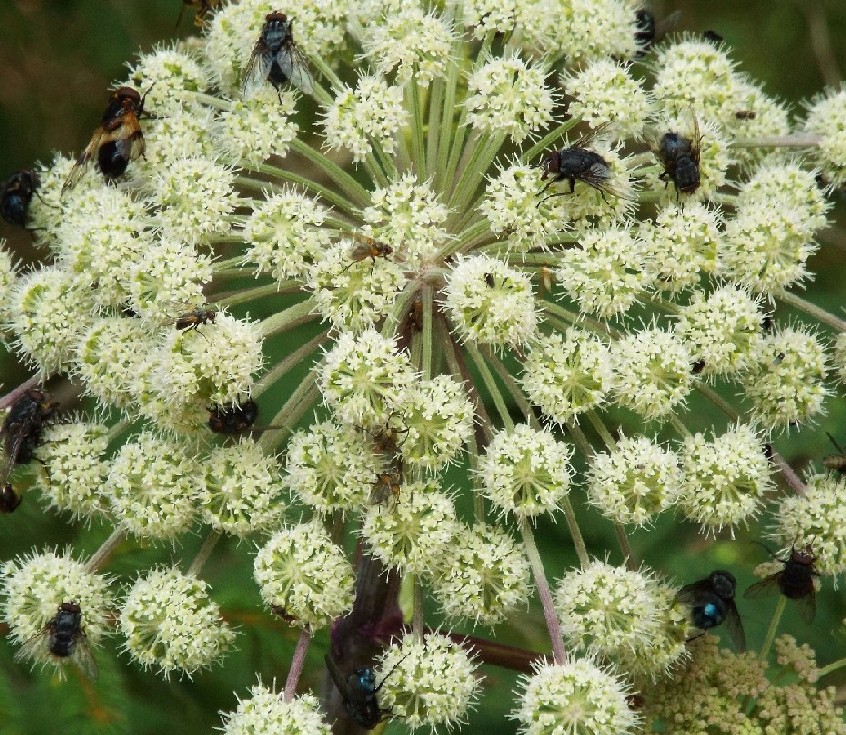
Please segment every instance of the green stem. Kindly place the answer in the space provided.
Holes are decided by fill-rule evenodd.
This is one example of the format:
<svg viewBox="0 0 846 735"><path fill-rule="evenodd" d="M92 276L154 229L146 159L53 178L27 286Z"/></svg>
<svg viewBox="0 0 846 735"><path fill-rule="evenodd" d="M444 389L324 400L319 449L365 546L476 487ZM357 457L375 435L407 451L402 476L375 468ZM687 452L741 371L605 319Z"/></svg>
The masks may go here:
<svg viewBox="0 0 846 735"><path fill-rule="evenodd" d="M688 428L680 419L675 412L671 412L666 415L666 417L672 425L679 436L686 439L691 437L692 435Z"/></svg>
<svg viewBox="0 0 846 735"><path fill-rule="evenodd" d="M779 595L779 600L768 630L764 644L759 654L761 660L766 660L775 637L779 623L786 606L787 598L783 595Z"/></svg>
<svg viewBox="0 0 846 735"><path fill-rule="evenodd" d="M802 311L839 332L846 332L846 322L821 308L805 300L793 293L783 292L776 295L776 299L788 304Z"/></svg>
<svg viewBox="0 0 846 735"><path fill-rule="evenodd" d="M405 92L411 118L411 156L412 162L416 168L419 182L425 181L428 177L427 160L424 147L424 140L423 119L420 96L420 90L415 74L406 86Z"/></svg>
<svg viewBox="0 0 846 735"><path fill-rule="evenodd" d="M594 410L587 410L586 415L605 445L609 450L613 450L616 446L616 441L612 435L605 426L604 423L599 416Z"/></svg>
<svg viewBox="0 0 846 735"><path fill-rule="evenodd" d="M261 334L266 338L309 322L317 318L313 311L315 303L311 297L272 315L261 322Z"/></svg>
<svg viewBox="0 0 846 735"><path fill-rule="evenodd" d="M576 422L571 419L566 422L566 426L578 448L579 448L587 461L588 461L594 456L595 452L593 448Z"/></svg>
<svg viewBox="0 0 846 735"><path fill-rule="evenodd" d="M359 209L346 198L327 188L307 178L290 171L266 164L256 167L256 171L281 180L296 184L307 190L316 194L321 198L353 216L359 215Z"/></svg>
<svg viewBox="0 0 846 735"><path fill-rule="evenodd" d="M336 93L341 91L345 86L337 76L334 71L319 54L309 55L309 60L331 84ZM320 85L313 81L314 95L315 99L321 104L328 107L332 104L332 96Z"/></svg>
<svg viewBox="0 0 846 735"><path fill-rule="evenodd" d="M377 187L385 188L389 185L389 180L373 151L373 140L370 138L371 146L371 152L367 154L364 162L364 166L366 171Z"/></svg>
<svg viewBox="0 0 846 735"><path fill-rule="evenodd" d="M827 665L822 668L818 669L817 674L817 678L821 678L834 671L845 666L846 666L846 658L842 658L838 660Z"/></svg>
<svg viewBox="0 0 846 735"><path fill-rule="evenodd" d="M553 130L548 133L529 149L519 156L520 163L526 164L548 148L556 141L581 122L581 117L573 117L563 123Z"/></svg>
<svg viewBox="0 0 846 735"><path fill-rule="evenodd" d="M390 311L384 320L381 331L381 334L386 337L391 337L395 336L397 328L409 310L412 300L417 295L418 285L416 281L409 281L403 290L396 299Z"/></svg>
<svg viewBox="0 0 846 735"><path fill-rule="evenodd" d="M421 642L423 637L424 609L424 600L423 589L419 575L414 575L413 582L413 605L412 628L415 635Z"/></svg>
<svg viewBox="0 0 846 735"><path fill-rule="evenodd" d="M370 141L376 159L379 163L380 167L384 172L388 182L397 180L399 177L398 171L392 158L386 154L379 141L371 138Z"/></svg>
<svg viewBox="0 0 846 735"><path fill-rule="evenodd" d="M475 194L495 157L500 149L505 138L505 134L497 133L493 135L484 135L480 144L475 147L468 162L465 166L452 194L449 205L452 212L459 213L464 212L466 206Z"/></svg>
<svg viewBox="0 0 846 735"><path fill-rule="evenodd" d="M739 414L736 409L714 390L700 381L694 381L694 388L701 394L713 403L719 408L731 419L735 421L739 418Z"/></svg>
<svg viewBox="0 0 846 735"><path fill-rule="evenodd" d="M454 127L456 90L459 78L460 68L456 60L451 60L448 66L444 100L440 125L436 128L440 134L438 138L438 147L437 164L434 170L435 174L435 191L444 191L446 182L451 180L447 175L452 142L455 135L463 134L465 108L461 107L460 120L460 125Z"/></svg>
<svg viewBox="0 0 846 735"><path fill-rule="evenodd" d="M207 561L216 545L222 537L221 531L211 531L206 537L192 562L186 572L186 576L198 576L203 567Z"/></svg>
<svg viewBox="0 0 846 735"><path fill-rule="evenodd" d="M582 568L586 568L590 562L584 539L577 521L573 506L569 498L565 496L561 503L561 506L564 512L566 521L572 537L576 553Z"/></svg>
<svg viewBox="0 0 846 735"><path fill-rule="evenodd" d="M431 284L425 284L422 290L422 358L423 380L429 380L432 378L433 368L433 332L434 290Z"/></svg>
<svg viewBox="0 0 846 735"><path fill-rule="evenodd" d="M555 663L561 665L567 661L567 655L564 646L560 626L549 585L546 579L542 560L538 551L530 524L526 519L520 519L520 528L525 550L531 567L549 634Z"/></svg>
<svg viewBox="0 0 846 735"><path fill-rule="evenodd" d="M307 376L291 394L286 402L273 418L270 424L277 430L265 432L258 442L266 451L271 452L280 446L285 440L292 429L317 399L319 392L312 373Z"/></svg>
<svg viewBox="0 0 846 735"><path fill-rule="evenodd" d="M96 572L108 558L114 550L124 539L124 529L120 527L116 527L109 536L93 554L85 564L84 568L86 572L91 573Z"/></svg>
<svg viewBox="0 0 846 735"><path fill-rule="evenodd" d="M464 230L453 240L448 242L439 253L439 258L445 258L470 246L477 240L487 235L491 235L488 222L483 219Z"/></svg>
<svg viewBox="0 0 846 735"><path fill-rule="evenodd" d="M188 90L182 90L182 92L195 98L197 102L213 107L220 110L228 111L232 109L232 103L228 100L223 99L223 98L199 92L192 92Z"/></svg>
<svg viewBox="0 0 846 735"><path fill-rule="evenodd" d="M623 334L606 324L596 319L566 309L546 299L538 299L539 306L545 311L561 317L571 324L575 326L583 328L586 326L596 333L616 339L621 339Z"/></svg>
<svg viewBox="0 0 846 735"><path fill-rule="evenodd" d="M213 303L221 307L229 307L248 302L257 299L276 294L276 282L248 289L244 289L235 291L222 292L215 295L215 299Z"/></svg>
<svg viewBox="0 0 846 735"><path fill-rule="evenodd" d="M255 385L252 392L253 396L257 397L261 395L273 385L284 375L292 369L299 366L313 351L329 337L328 331L322 331L312 339L275 365L273 369L264 375Z"/></svg>
<svg viewBox="0 0 846 735"><path fill-rule="evenodd" d="M626 529L620 522L616 521L614 523L616 534L621 551L625 559L627 568L631 571L637 571L639 565L634 556L634 553L630 544Z"/></svg>
<svg viewBox="0 0 846 735"><path fill-rule="evenodd" d="M532 428L539 429L541 428L539 421L536 417L531 405L522 390L501 360L489 349L486 348L482 351L486 359L493 367L495 371L502 381L511 397L524 414L526 421Z"/></svg>
<svg viewBox="0 0 846 735"><path fill-rule="evenodd" d="M494 404L506 430L511 431L514 429L514 425L500 390L488 366L475 344L468 342L464 346L467 353L470 357L480 374L488 392Z"/></svg>
<svg viewBox="0 0 846 735"><path fill-rule="evenodd" d="M437 121L443 112L444 90L445 82L441 79L435 79L431 84L429 94L429 106L427 127L426 154L426 165L425 170L428 176L430 172L435 170L437 152L438 150L438 137L439 128ZM447 64L452 64L448 60Z"/></svg>
<svg viewBox="0 0 846 735"><path fill-rule="evenodd" d="M292 149L311 162L321 170L334 182L353 200L361 206L369 204L371 195L349 174L322 154L301 140L295 139L292 143Z"/></svg>

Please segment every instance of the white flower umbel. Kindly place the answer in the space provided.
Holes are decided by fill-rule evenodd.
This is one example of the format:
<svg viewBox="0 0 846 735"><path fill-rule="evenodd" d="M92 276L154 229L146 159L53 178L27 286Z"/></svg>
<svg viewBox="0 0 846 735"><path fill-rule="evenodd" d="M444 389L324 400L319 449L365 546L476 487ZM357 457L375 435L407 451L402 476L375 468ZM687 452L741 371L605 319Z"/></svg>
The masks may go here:
<svg viewBox="0 0 846 735"><path fill-rule="evenodd" d="M627 701L630 690L618 676L598 666L588 659L576 659L562 664L540 663L534 665L534 673L521 679L523 690L520 695L519 706L510 716L518 722L520 735L625 735L636 732L640 719L637 713L630 708Z"/></svg>
<svg viewBox="0 0 846 735"><path fill-rule="evenodd" d="M426 726L433 733L443 726L452 731L454 726L466 722L466 713L476 700L479 683L475 673L477 667L470 652L440 633L428 633L420 639L415 633L404 636L399 643L386 649L381 658L377 676L381 706L390 712L413 731Z"/></svg>
<svg viewBox="0 0 846 735"><path fill-rule="evenodd" d="M673 506L677 498L681 479L678 456L671 450L664 447L644 436L632 437L623 436L609 452L595 454L589 466L587 490L589 502L600 510L606 517L623 524L645 525L661 512Z"/></svg>
<svg viewBox="0 0 846 735"><path fill-rule="evenodd" d="M433 482L414 482L404 484L397 495L386 502L372 505L365 515L361 530L362 537L370 547L373 554L387 565L396 567L401 571L417 574L427 572L436 568L459 529L452 500L446 493L438 490L438 485Z"/></svg>
<svg viewBox="0 0 846 735"><path fill-rule="evenodd" d="M701 432L686 439L681 450L681 463L683 475L678 504L683 513L690 519L700 523L704 532L714 534L728 526L733 534L735 527L748 523L759 511L765 494L773 488L770 466L763 447L763 440L753 427L739 423L709 442Z"/></svg>
<svg viewBox="0 0 846 735"><path fill-rule="evenodd" d="M485 256L474 256L460 261L450 274L445 289L445 307L460 340L489 345L501 349L507 346L520 346L531 340L537 329L538 316L530 279L523 273L499 260Z"/></svg>
<svg viewBox="0 0 846 735"><path fill-rule="evenodd" d="M837 90L831 89L814 99L809 107L803 129L821 136L819 147L814 155L823 172L825 180L833 187L841 187L846 181L846 85Z"/></svg>
<svg viewBox="0 0 846 735"><path fill-rule="evenodd" d="M569 461L572 453L571 447L564 442L556 440L551 432L533 429L525 424L519 424L511 431L503 431L496 434L488 446L486 454L479 460L478 476L482 486L482 491L501 514L512 514L521 519L532 518L540 514L553 512L559 508L559 504L569 491L572 472Z"/></svg>
<svg viewBox="0 0 846 735"><path fill-rule="evenodd" d="M262 599L269 606L277 606L284 609L297 625L314 629L327 626L335 619L340 617L352 607L354 592L353 570L342 549L334 544L319 520L286 527L276 533L257 553L254 563L254 577L260 588Z"/></svg>
<svg viewBox="0 0 846 735"><path fill-rule="evenodd" d="M794 547L801 552L807 547L815 557L814 570L822 575L833 576L846 574L846 482L842 477L830 474L818 475L809 477L805 494L784 497L774 512L775 523L772 533L784 547Z"/></svg>
<svg viewBox="0 0 846 735"><path fill-rule="evenodd" d="M197 58L174 47L160 46L152 52L140 55L137 62L129 65L130 71L128 83L139 91L144 97L145 110L161 117L180 112L184 109L197 109L195 93L207 91L211 82L209 73L201 64Z"/></svg>
<svg viewBox="0 0 846 735"><path fill-rule="evenodd" d="M174 568L164 568L153 571L135 581L123 602L120 615L120 629L125 638L125 649L131 657L145 668L156 668L167 680L173 672L190 677L199 670L209 667L222 656L234 641L235 633L221 618L219 607L209 597L207 583L191 575L187 575Z"/></svg>
<svg viewBox="0 0 846 735"><path fill-rule="evenodd" d="M528 397L551 419L562 425L579 414L603 404L612 385L613 376L609 349L595 336L578 328L569 328L562 334L553 332L539 337L532 344L523 366L524 372L521 383Z"/></svg>
<svg viewBox="0 0 846 735"><path fill-rule="evenodd" d="M568 0L561 4L552 3L549 9L543 8L552 15L554 33L547 47L566 55L568 64L577 68L592 60L605 58L618 59L634 58L637 48L632 4L624 0Z"/></svg>
<svg viewBox="0 0 846 735"><path fill-rule="evenodd" d="M301 501L322 513L360 509L368 502L381 467L380 461L374 452L369 451L361 435L350 429L328 421L314 423L308 431L299 431L292 436L288 444L285 481Z"/></svg>
<svg viewBox="0 0 846 735"><path fill-rule="evenodd" d="M501 236L507 236L507 245L516 252L525 252L535 248L545 248L553 227L552 222L558 219L553 217L550 211L560 199L555 197L540 205L538 195L543 187L542 172L539 167L522 164L513 164L500 170L497 175L490 179L486 188L485 197L479 208L488 221L492 232Z"/></svg>
<svg viewBox="0 0 846 735"><path fill-rule="evenodd" d="M110 508L101 488L110 467L104 460L107 444L107 427L103 424L92 422L52 423L43 432L40 444L35 451L35 457L38 461L36 479L36 484L54 508L71 512L76 518L90 519L106 514Z"/></svg>
<svg viewBox="0 0 846 735"><path fill-rule="evenodd" d="M445 615L450 618L468 620L478 625L493 626L501 622L515 609L526 604L532 593L529 563L523 551L506 532L494 526L478 523L471 527L464 527L455 536L450 553L442 556L440 565L430 577L433 593Z"/></svg>
<svg viewBox="0 0 846 735"><path fill-rule="evenodd" d="M82 626L88 644L96 646L109 631L109 619L114 601L109 590L109 581L106 577L87 571L83 563L74 559L68 550L61 554L51 551L20 556L2 565L3 620L9 628L9 635L17 645L31 642L25 651L37 665L53 664L61 676L64 667L73 657L51 656L45 638L44 645L33 645L63 603L77 603L82 615Z"/></svg>
<svg viewBox="0 0 846 735"><path fill-rule="evenodd" d="M223 724L220 730L224 735L331 735L331 728L324 718L318 699L310 694L302 694L288 701L272 688L268 688L260 683L250 688L250 697L238 698L238 705L233 712L222 712Z"/></svg>
<svg viewBox="0 0 846 735"><path fill-rule="evenodd" d="M282 518L286 506L281 497L283 487L279 479L279 469L274 458L266 455L252 439L248 437L231 446L215 447L200 465L205 474L202 499L204 520L214 529L240 537L269 530L276 526Z"/></svg>

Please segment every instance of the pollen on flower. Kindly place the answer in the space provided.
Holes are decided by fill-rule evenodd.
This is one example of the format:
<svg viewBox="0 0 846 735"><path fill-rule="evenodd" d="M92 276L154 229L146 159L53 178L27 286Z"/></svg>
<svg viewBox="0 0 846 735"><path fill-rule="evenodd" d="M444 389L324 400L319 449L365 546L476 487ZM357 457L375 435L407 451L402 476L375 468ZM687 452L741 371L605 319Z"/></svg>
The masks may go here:
<svg viewBox="0 0 846 735"><path fill-rule="evenodd" d="M478 523L471 527L462 527L453 540L450 553L442 557L440 564L430 576L432 592L445 615L450 618L468 620L478 625L493 626L503 621L516 607L525 606L531 595L532 589L529 563L520 546L503 530L495 526Z"/></svg>
<svg viewBox="0 0 846 735"><path fill-rule="evenodd" d="M403 87L388 84L383 78L376 76L360 76L355 90L345 86L338 94L326 113L323 121L325 144L328 148L350 151L355 163L362 163L372 151L372 142L376 143L387 153L393 153L396 148L398 131L407 124L407 112L403 105Z"/></svg>
<svg viewBox="0 0 846 735"><path fill-rule="evenodd" d="M629 408L648 420L660 418L684 402L692 386L692 357L685 343L673 333L656 327L651 327L628 334L610 345L614 378L613 388L616 401L621 405Z"/></svg>
<svg viewBox="0 0 846 735"><path fill-rule="evenodd" d="M209 667L222 656L234 641L235 633L221 618L219 607L209 596L207 583L191 575L186 575L174 568L155 569L134 583L122 604L120 616L120 629L125 638L125 650L145 668L155 667L167 680L174 671L189 677L197 671Z"/></svg>
<svg viewBox="0 0 846 735"><path fill-rule="evenodd" d="M314 629L325 627L352 608L354 593L354 581L353 570L342 549L331 541L321 522L315 521L284 527L259 549L254 562L254 576L266 606L281 606L297 625Z"/></svg>
<svg viewBox="0 0 846 735"><path fill-rule="evenodd" d="M202 498L203 518L214 529L243 538L251 534L266 531L279 524L286 507L282 499L283 486L278 479L279 472L275 459L265 454L252 438L246 437L234 445L215 447L201 463L201 469L204 473Z"/></svg>
<svg viewBox="0 0 846 735"><path fill-rule="evenodd" d="M384 425L395 410L402 392L415 378L407 353L398 351L393 341L385 338L373 330L368 330L358 336L345 331L338 338L334 347L326 353L318 374L318 385L326 402L335 412L341 420L353 425L366 428Z"/></svg>
<svg viewBox="0 0 846 735"><path fill-rule="evenodd" d="M530 400L555 422L562 425L582 412L602 405L612 385L613 376L609 350L596 336L578 328L568 328L563 334L555 333L540 336L532 343L523 365L523 374L520 380Z"/></svg>
<svg viewBox="0 0 846 735"><path fill-rule="evenodd" d="M274 687L268 688L260 683L250 688L250 696L239 700L236 708L233 712L222 713L223 725L220 729L224 735L313 735L331 735L331 728L324 718L318 699L310 694L301 694L287 702Z"/></svg>
<svg viewBox="0 0 846 735"><path fill-rule="evenodd" d="M515 55L491 59L483 66L471 74L468 80L467 119L475 129L491 134L507 135L516 143L520 143L526 138L537 133L551 123L557 95L546 85L547 69L541 64L530 65Z"/></svg>
<svg viewBox="0 0 846 735"><path fill-rule="evenodd" d="M773 489L770 466L764 451L762 438L752 426L739 423L710 441L703 434L698 433L686 439L681 449L682 480L678 501L679 509L690 519L700 523L704 532L714 535L728 525L734 534L735 527L745 524L759 512L765 495Z"/></svg>
<svg viewBox="0 0 846 735"><path fill-rule="evenodd" d="M96 646L109 631L109 619L114 601L109 590L109 578L87 571L83 563L74 559L67 550L62 553L51 551L20 556L6 562L0 567L2 582L2 594L5 599L2 608L3 621L9 626L9 634L16 644L25 643L38 635L56 614L61 603L76 602L81 608L85 633L89 643ZM35 662L41 664L52 662L58 666L66 660L49 656L45 649L43 657Z"/></svg>
<svg viewBox="0 0 846 735"><path fill-rule="evenodd" d="M200 492L197 479L200 474L196 462L175 442L145 431L135 437L120 448L110 462L110 467L102 492L112 506L112 512L129 533L142 538L164 539L173 537L188 530L195 518Z"/></svg>
<svg viewBox="0 0 846 735"><path fill-rule="evenodd" d="M537 329L538 316L530 279L519 270L511 267L501 260L482 255L462 259L451 272L444 290L445 298L445 307L451 323L462 341L475 342L500 348L525 344L531 340Z"/></svg>
<svg viewBox="0 0 846 735"><path fill-rule="evenodd" d="M681 475L677 453L644 436L630 437L623 436L610 451L594 455L588 471L588 500L606 516L619 523L641 526L650 522L661 512L673 506L677 498Z"/></svg>
<svg viewBox="0 0 846 735"><path fill-rule="evenodd" d="M702 376L717 376L734 377L744 371L752 359L760 336L761 316L759 301L737 286L726 284L707 296L701 291L694 292L688 305L681 307L675 331L689 344L693 360L704 362L704 366L701 372Z"/></svg>
<svg viewBox="0 0 846 735"><path fill-rule="evenodd" d="M436 567L459 529L452 500L447 494L439 489L438 483L432 481L405 483L397 495L386 502L371 505L364 518L360 534L371 549L373 554L388 565L397 567L401 571L416 574L428 572Z"/></svg>
<svg viewBox="0 0 846 735"><path fill-rule="evenodd" d="M839 476L831 474L816 474L807 479L805 495L785 496L774 513L775 523L771 533L786 547L793 546L798 549L810 548L815 557L814 568L819 574L835 576L846 573L846 485L846 480Z"/></svg>
<svg viewBox="0 0 846 735"><path fill-rule="evenodd" d="M287 279L304 277L309 267L329 246L331 241L328 233L321 228L328 213L324 207L291 187L285 187L261 201L254 203L252 213L247 217L243 227L243 236L249 245L244 257L244 263L257 265L256 276L268 272L280 284Z"/></svg>
<svg viewBox="0 0 846 735"><path fill-rule="evenodd" d="M398 13L388 13L381 23L375 23L365 26L362 42L364 57L372 61L377 71L385 76L395 69L398 84L404 85L410 82L428 86L432 80L444 78L449 64L455 62L452 58L453 33L449 24L435 13L427 13L420 7L403 6Z"/></svg>
<svg viewBox="0 0 846 735"><path fill-rule="evenodd" d="M808 422L823 412L825 398L831 393L824 383L828 370L826 351L818 338L807 329L790 327L765 336L759 341L743 383L743 391L753 405L752 414L761 426L767 429L785 429L791 424Z"/></svg>
<svg viewBox="0 0 846 735"><path fill-rule="evenodd" d="M622 66L606 57L589 62L583 69L566 75L562 80L568 94L573 98L568 107L569 114L584 120L593 128L609 122L611 133L621 138L633 137L640 139L647 121L653 113L654 102L641 82L633 77L628 66Z"/></svg>
<svg viewBox="0 0 846 735"><path fill-rule="evenodd" d="M575 735L627 735L636 731L640 722L640 716L628 706L629 687L615 674L598 666L589 659L575 659L563 664L541 663L534 665L534 674L522 677L523 690L520 694L519 707L509 715L518 722L520 735L547 735L560 732Z"/></svg>
<svg viewBox="0 0 846 735"><path fill-rule="evenodd" d="M571 250L556 271L556 278L561 284L568 296L578 303L581 310L606 319L620 316L627 312L655 279L646 243L626 228L619 227L600 230L592 230L581 235L579 247Z"/></svg>
<svg viewBox="0 0 846 735"><path fill-rule="evenodd" d="M380 698L382 705L413 731L427 726L433 734L440 726L449 729L466 721L466 713L477 697L479 682L475 673L477 666L471 653L444 635L435 632L424 635L422 640L413 634L406 635L397 644L386 649L380 661L379 671L381 675Z"/></svg>
<svg viewBox="0 0 846 735"><path fill-rule="evenodd" d="M110 506L100 490L110 466L103 460L107 447L107 428L104 424L80 421L71 423L52 423L44 429L41 441L34 454L38 462L36 478L36 485L56 509L69 511L75 517L89 519L102 516L108 512Z"/></svg>
<svg viewBox="0 0 846 735"><path fill-rule="evenodd" d="M496 434L488 446L486 454L479 459L478 475L484 495L493 503L501 514L512 514L521 519L530 518L557 510L561 501L569 493L572 471L570 464L572 448L563 441L558 441L550 431L533 429L525 424L519 424L511 431L502 431Z"/></svg>

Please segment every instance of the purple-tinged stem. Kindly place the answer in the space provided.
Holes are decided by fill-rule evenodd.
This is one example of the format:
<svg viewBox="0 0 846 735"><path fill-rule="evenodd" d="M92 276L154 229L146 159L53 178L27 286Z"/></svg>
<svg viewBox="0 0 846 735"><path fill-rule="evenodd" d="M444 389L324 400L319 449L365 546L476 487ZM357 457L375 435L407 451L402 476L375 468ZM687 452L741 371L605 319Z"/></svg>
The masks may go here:
<svg viewBox="0 0 846 735"><path fill-rule="evenodd" d="M805 485L796 473L779 453L773 449L769 454L771 460L779 469L782 476L790 487L799 495L805 495L807 490Z"/></svg>
<svg viewBox="0 0 846 735"><path fill-rule="evenodd" d="M0 397L0 410L4 409L10 406L22 395L28 390L36 386L41 382L41 378L36 374L4 396Z"/></svg>
<svg viewBox="0 0 846 735"><path fill-rule="evenodd" d="M294 698L296 687L302 671L307 651L311 641L311 631L307 628L303 628L292 658L291 664L286 681L284 691L284 700L289 703Z"/></svg>

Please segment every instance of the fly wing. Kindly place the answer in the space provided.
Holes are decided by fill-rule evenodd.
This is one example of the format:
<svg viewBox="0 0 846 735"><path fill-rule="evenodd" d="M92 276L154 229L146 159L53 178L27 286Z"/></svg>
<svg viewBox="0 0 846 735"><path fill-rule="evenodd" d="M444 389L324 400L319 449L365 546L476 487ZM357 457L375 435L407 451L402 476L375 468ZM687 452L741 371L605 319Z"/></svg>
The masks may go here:
<svg viewBox="0 0 846 735"><path fill-rule="evenodd" d="M72 652L70 658L88 678L95 680L98 676L98 669L86 637L83 633L79 633Z"/></svg>
<svg viewBox="0 0 846 735"><path fill-rule="evenodd" d="M295 44L291 43L287 48L283 48L277 56L277 61L282 71L289 80L292 85L296 87L305 94L310 95L313 91L313 82L306 59Z"/></svg>
<svg viewBox="0 0 846 735"><path fill-rule="evenodd" d="M676 593L675 600L678 602L691 605L701 604L703 601L703 596L707 595L710 601L713 592L707 580L699 580L683 587Z"/></svg>
<svg viewBox="0 0 846 735"><path fill-rule="evenodd" d="M3 446L2 461L0 461L0 482L6 482L13 468L16 463L22 446L25 439L28 434L22 430L18 422L14 422L7 426L4 424L2 429L3 435Z"/></svg>
<svg viewBox="0 0 846 735"><path fill-rule="evenodd" d="M35 662L44 661L49 654L49 632L50 622L38 632L26 640L14 654L14 660L20 662Z"/></svg>
<svg viewBox="0 0 846 735"><path fill-rule="evenodd" d="M752 585L744 591L744 597L752 599L763 597L776 593L780 593L779 580L781 572L777 572Z"/></svg>
<svg viewBox="0 0 846 735"><path fill-rule="evenodd" d="M260 38L254 48L250 58L243 72L242 85L242 97L247 98L254 95L256 90L266 83L273 60L265 45Z"/></svg>
<svg viewBox="0 0 846 735"><path fill-rule="evenodd" d="M741 619L734 601L729 599L724 599L727 611L727 615L724 624L728 631L729 635L738 651L746 651L746 644L745 633L742 624Z"/></svg>
<svg viewBox="0 0 846 735"><path fill-rule="evenodd" d="M98 127L91 139L88 145L76 161L73 167L61 189L61 195L63 195L69 190L75 187L85 172L87 163L97 154L104 132L102 127Z"/></svg>
<svg viewBox="0 0 846 735"><path fill-rule="evenodd" d="M810 591L805 597L796 598L799 615L804 622L809 625L813 622L816 612L816 598L815 589L812 581Z"/></svg>

